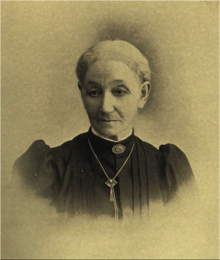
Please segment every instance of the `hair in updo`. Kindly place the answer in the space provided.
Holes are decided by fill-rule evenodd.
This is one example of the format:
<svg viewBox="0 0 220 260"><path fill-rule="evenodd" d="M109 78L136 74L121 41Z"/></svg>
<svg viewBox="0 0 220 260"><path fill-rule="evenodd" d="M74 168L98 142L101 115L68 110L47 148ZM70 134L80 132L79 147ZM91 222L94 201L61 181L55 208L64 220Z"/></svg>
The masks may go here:
<svg viewBox="0 0 220 260"><path fill-rule="evenodd" d="M115 60L123 62L129 66L139 77L141 83L148 81L150 82L151 78L151 72L148 60L136 47L126 41L118 40L110 41L112 40L105 40L107 41L102 41L91 47L84 53L81 56L78 61L76 69L77 79L78 77L79 82L83 84L87 72L91 64L99 60Z"/></svg>

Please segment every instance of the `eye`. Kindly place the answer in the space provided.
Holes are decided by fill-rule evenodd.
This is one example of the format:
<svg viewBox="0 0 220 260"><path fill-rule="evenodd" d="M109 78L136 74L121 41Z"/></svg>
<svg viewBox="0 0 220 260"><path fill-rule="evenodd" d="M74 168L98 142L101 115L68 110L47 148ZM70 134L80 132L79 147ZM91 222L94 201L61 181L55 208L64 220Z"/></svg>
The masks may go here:
<svg viewBox="0 0 220 260"><path fill-rule="evenodd" d="M129 94L131 92L124 86L120 86L116 87L113 91L114 94L118 96L122 96L126 94Z"/></svg>
<svg viewBox="0 0 220 260"><path fill-rule="evenodd" d="M100 95L100 90L96 89L92 89L88 91L88 95L91 97L98 97L96 96Z"/></svg>
<svg viewBox="0 0 220 260"><path fill-rule="evenodd" d="M115 94L120 96L124 94L125 92L119 89L117 90L115 90L114 93Z"/></svg>

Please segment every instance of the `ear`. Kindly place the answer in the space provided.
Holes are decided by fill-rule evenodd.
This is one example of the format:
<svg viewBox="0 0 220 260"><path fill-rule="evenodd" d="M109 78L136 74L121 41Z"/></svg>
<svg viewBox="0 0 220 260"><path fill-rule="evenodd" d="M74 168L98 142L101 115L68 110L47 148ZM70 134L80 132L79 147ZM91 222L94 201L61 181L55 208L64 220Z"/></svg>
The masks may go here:
<svg viewBox="0 0 220 260"><path fill-rule="evenodd" d="M151 85L149 81L145 81L145 82L141 84L141 95L138 106L139 109L142 109L147 101L149 95L151 90Z"/></svg>
<svg viewBox="0 0 220 260"><path fill-rule="evenodd" d="M78 82L78 87L81 92L82 87L80 82Z"/></svg>
<svg viewBox="0 0 220 260"><path fill-rule="evenodd" d="M86 108L83 96L83 90L82 92L83 87L82 89L82 85L79 81L78 83L78 87L80 91L81 96L84 107L86 110Z"/></svg>

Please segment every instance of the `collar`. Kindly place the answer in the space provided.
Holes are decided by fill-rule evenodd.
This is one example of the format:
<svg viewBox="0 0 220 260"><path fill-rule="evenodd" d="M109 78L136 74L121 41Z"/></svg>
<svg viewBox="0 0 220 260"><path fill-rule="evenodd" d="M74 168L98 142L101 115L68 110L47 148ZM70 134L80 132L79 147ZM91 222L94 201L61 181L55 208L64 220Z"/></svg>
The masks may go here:
<svg viewBox="0 0 220 260"><path fill-rule="evenodd" d="M118 143L126 139L133 134L133 129L131 129L130 133L128 135L124 136L123 137L121 140L117 140L117 141L107 138L101 135L92 127L91 126L91 131L97 136L108 141L109 141L113 142Z"/></svg>
<svg viewBox="0 0 220 260"><path fill-rule="evenodd" d="M107 139L99 136L95 134L92 130L92 128L90 128L88 132L88 137L93 148L98 157L120 157L127 156L129 153L131 149L134 142L134 130L132 130L132 133L126 138L120 141L115 142L115 141ZM125 150L121 153L118 154L114 153L112 149L117 145L123 145L125 148Z"/></svg>

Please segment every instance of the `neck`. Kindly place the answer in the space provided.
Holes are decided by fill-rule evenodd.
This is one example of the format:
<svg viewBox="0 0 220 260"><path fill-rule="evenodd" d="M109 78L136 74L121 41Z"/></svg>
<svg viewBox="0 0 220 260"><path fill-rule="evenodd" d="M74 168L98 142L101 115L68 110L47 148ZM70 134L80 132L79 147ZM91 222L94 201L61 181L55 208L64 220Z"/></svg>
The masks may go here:
<svg viewBox="0 0 220 260"><path fill-rule="evenodd" d="M98 136L102 138L103 139L114 142L117 142L122 141L127 138L133 133L133 129L131 129L125 133L121 135L107 136L109 137L104 136L99 133L92 127L91 128L93 133Z"/></svg>

